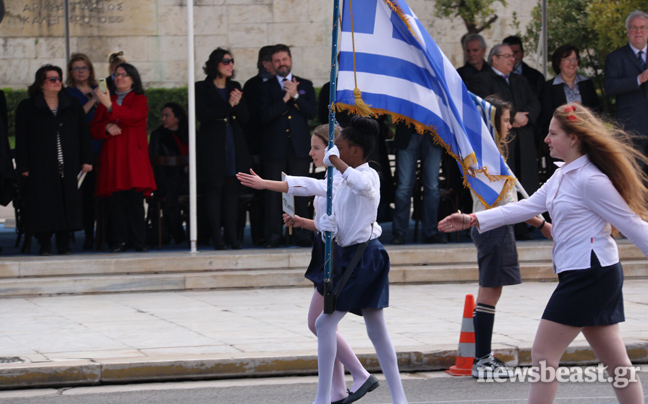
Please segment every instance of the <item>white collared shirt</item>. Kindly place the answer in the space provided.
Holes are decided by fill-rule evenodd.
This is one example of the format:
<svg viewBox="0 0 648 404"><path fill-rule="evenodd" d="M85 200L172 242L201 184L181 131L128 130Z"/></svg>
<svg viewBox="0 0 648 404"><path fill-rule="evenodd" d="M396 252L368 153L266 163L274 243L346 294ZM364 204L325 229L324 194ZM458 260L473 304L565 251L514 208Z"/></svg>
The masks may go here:
<svg viewBox="0 0 648 404"><path fill-rule="evenodd" d="M326 211L327 204L326 200L327 192L327 179L320 180L309 177L293 176L286 176L286 181L289 187L288 194L299 196L315 196L313 204L315 212L314 222L317 229L321 228L319 224L322 216ZM342 176L338 170L334 168L333 183L333 191L341 180Z"/></svg>
<svg viewBox="0 0 648 404"><path fill-rule="evenodd" d="M379 237L383 231L376 221L378 207L380 200L380 182L378 173L366 163L354 168L349 167L344 173L338 185L334 188L333 209L338 226L337 243L343 247L361 243Z"/></svg>
<svg viewBox="0 0 648 404"><path fill-rule="evenodd" d="M282 90L283 90L284 84L284 78L278 75L276 75L276 78L280 85ZM292 73L289 73L288 76L286 76L287 81L292 81L293 76Z"/></svg>
<svg viewBox="0 0 648 404"><path fill-rule="evenodd" d="M528 199L501 207L476 213L479 224L479 231L484 232L503 225L522 222L548 210L553 222L552 233L554 244L552 253L554 272L559 273L564 271L588 269L591 265L591 251L595 252L602 266L609 266L619 262L617 244L611 236L611 225L614 226L648 257L648 223L642 220L626 203L607 176L603 173L588 159L587 154L559 168L549 180L535 193Z"/></svg>

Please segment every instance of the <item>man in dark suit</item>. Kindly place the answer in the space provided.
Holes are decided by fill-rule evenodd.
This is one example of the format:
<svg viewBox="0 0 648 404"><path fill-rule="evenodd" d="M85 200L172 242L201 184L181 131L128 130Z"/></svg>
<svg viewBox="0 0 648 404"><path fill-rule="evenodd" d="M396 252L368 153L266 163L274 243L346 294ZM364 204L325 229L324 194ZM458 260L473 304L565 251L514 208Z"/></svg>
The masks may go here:
<svg viewBox="0 0 648 404"><path fill-rule="evenodd" d="M489 67L488 64L484 59L487 47L484 38L478 34L472 34L466 36L463 41L463 45L466 61L465 65L457 69L457 71L464 82L467 86L470 80L478 73Z"/></svg>
<svg viewBox="0 0 648 404"><path fill-rule="evenodd" d="M510 46L515 57L515 61L513 71L513 73L521 75L527 78L531 87L535 92L536 96L540 96L539 95L545 82L545 76L537 70L530 67L523 61L525 54L521 38L517 36L509 36L503 40L503 43Z"/></svg>
<svg viewBox="0 0 648 404"><path fill-rule="evenodd" d="M300 176L307 176L311 161L309 156L310 146L310 130L308 121L316 116L317 108L314 89L311 81L291 75L292 60L289 46L279 44L272 48L272 63L276 76L263 83L260 95L260 117L264 125L262 158L264 167L264 178L272 180L281 180L281 172L291 175ZM266 247L278 247L281 242L281 235L283 226L281 194L270 191L266 196ZM308 246L312 243L311 232L295 229L295 244L302 246ZM307 198L295 197L295 213L306 218L308 214Z"/></svg>
<svg viewBox="0 0 648 404"><path fill-rule="evenodd" d="M626 18L626 33L629 40L628 44L614 51L607 56L605 65L604 84L607 95L616 96L616 119L625 129L639 135L644 140L635 145L648 155L648 84L648 67L646 63L646 57L648 37L648 14L641 11L634 11Z"/></svg>
<svg viewBox="0 0 648 404"><path fill-rule="evenodd" d="M514 108L511 114L511 122L515 132L515 136L509 146L509 166L518 177L526 191L531 194L539 188L536 141L534 134L534 126L540 115L540 103L526 78L512 73L514 62L513 51L509 45L501 44L493 47L489 55L489 61L491 68L476 75L470 83L469 90L482 98L495 94L504 100L512 103Z"/></svg>
<svg viewBox="0 0 648 404"><path fill-rule="evenodd" d="M261 160L263 135L263 123L260 117L260 105L261 91L264 83L275 76L271 57L272 45L262 47L259 51L257 63L258 74L247 81L244 86L243 91L243 95L250 114L250 119L246 133L246 137L254 171L258 173L263 173L263 168ZM252 190L253 200L250 206L250 225L251 235L254 245L265 245L265 211L266 207L265 198L265 192L260 190Z"/></svg>

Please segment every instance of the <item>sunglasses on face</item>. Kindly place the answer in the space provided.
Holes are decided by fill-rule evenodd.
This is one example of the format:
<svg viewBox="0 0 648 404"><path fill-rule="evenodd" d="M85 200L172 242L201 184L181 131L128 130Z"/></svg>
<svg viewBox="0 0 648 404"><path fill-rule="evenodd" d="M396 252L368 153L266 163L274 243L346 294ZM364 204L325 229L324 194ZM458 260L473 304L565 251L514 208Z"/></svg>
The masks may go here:
<svg viewBox="0 0 648 404"><path fill-rule="evenodd" d="M54 77L48 77L45 79L51 83L61 82L62 81L61 77L57 76L52 76Z"/></svg>
<svg viewBox="0 0 648 404"><path fill-rule="evenodd" d="M232 64L234 63L234 59L232 58L225 58L221 60L221 63L224 65L229 65L231 62Z"/></svg>
<svg viewBox="0 0 648 404"><path fill-rule="evenodd" d="M73 67L71 70L74 72L86 71L90 69L86 66L82 66L80 67Z"/></svg>

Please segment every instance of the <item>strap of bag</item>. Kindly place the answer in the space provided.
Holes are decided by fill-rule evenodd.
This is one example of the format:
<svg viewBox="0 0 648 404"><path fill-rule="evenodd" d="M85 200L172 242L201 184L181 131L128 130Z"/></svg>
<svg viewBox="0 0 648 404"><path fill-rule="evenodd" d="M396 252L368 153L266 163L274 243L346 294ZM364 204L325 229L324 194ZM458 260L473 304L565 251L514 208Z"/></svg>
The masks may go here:
<svg viewBox="0 0 648 404"><path fill-rule="evenodd" d="M362 256L371 238L371 234L373 233L373 224L372 222L371 230L370 239L359 245L351 260L344 273L342 277L336 286L333 293L337 299L346 284Z"/></svg>

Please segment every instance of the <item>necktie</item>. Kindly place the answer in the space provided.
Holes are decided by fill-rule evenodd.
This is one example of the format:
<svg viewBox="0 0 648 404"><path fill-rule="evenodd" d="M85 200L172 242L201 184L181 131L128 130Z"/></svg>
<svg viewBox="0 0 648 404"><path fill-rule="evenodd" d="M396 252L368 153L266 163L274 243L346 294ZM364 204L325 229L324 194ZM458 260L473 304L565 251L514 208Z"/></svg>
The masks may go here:
<svg viewBox="0 0 648 404"><path fill-rule="evenodd" d="M646 70L648 67L648 66L646 63L646 62L643 57L643 50L642 50L637 53L637 57L641 66L642 70Z"/></svg>
<svg viewBox="0 0 648 404"><path fill-rule="evenodd" d="M282 79L282 90L284 86L283 82L284 83L289 80L285 77Z"/></svg>
<svg viewBox="0 0 648 404"><path fill-rule="evenodd" d="M503 75L502 77L506 80L507 84L511 84L509 82L509 75Z"/></svg>

